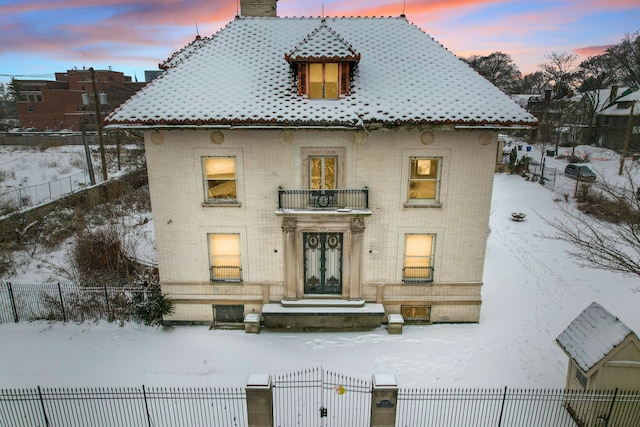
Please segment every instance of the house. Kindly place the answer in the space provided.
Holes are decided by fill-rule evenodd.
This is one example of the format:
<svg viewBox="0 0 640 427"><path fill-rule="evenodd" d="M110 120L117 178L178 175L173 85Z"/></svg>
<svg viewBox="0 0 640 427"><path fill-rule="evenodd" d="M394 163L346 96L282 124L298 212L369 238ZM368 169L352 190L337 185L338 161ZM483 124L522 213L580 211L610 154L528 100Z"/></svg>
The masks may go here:
<svg viewBox="0 0 640 427"><path fill-rule="evenodd" d="M213 37L200 39L172 57L166 71L107 118L107 127L143 129L162 291L175 301L175 312L164 320L170 323L211 323L242 322L246 314L259 314L266 327L303 330L340 328L363 329L380 325L388 314L401 314L407 323L479 322L482 280L499 129L534 127L537 120L403 16L382 18L280 18L247 11L245 2L241 2L241 13ZM270 0L264 9L267 14L275 12L275 0Z"/></svg>
<svg viewBox="0 0 640 427"><path fill-rule="evenodd" d="M619 319L597 303L593 302L575 318L563 332L557 337L556 342L569 358L565 388L579 394L585 391L598 392L607 391L627 391L638 392L640 385L640 342L637 335ZM579 399L567 399L565 405L578 425L606 425L610 419L616 425L640 426L636 405L624 405L624 396L620 396L616 406L603 399L601 402L588 405L581 403Z"/></svg>
<svg viewBox="0 0 640 427"><path fill-rule="evenodd" d="M616 150L623 150L627 152L640 153L640 90L634 91L628 90L623 92L623 95L614 99L607 107L598 112L597 118L598 126L598 144L604 147Z"/></svg>
<svg viewBox="0 0 640 427"><path fill-rule="evenodd" d="M17 93L16 105L18 117L22 127L43 130L60 130L65 129L80 130L80 122L82 118L86 121L88 129L95 129L95 110L94 91L90 69L73 69L55 73L55 80L24 80L14 79L13 84ZM102 114L108 114L146 84L132 81L131 77L126 76L121 72L110 70L95 70L94 77Z"/></svg>
<svg viewBox="0 0 640 427"><path fill-rule="evenodd" d="M640 384L640 342L637 335L626 325L603 307L594 301L569 324L567 328L557 337L556 342L569 358L569 365L567 373L566 388L572 390L601 390L608 389L637 390Z"/></svg>

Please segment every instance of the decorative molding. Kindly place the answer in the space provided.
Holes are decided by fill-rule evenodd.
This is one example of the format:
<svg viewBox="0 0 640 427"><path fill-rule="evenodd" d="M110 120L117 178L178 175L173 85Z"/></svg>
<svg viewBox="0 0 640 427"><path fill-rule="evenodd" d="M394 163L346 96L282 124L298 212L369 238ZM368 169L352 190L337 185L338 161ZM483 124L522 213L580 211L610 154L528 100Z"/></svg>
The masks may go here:
<svg viewBox="0 0 640 427"><path fill-rule="evenodd" d="M294 138L293 136L293 132L291 130L287 129L283 129L280 133L279 139L282 144L284 144L288 145L292 143Z"/></svg>
<svg viewBox="0 0 640 427"><path fill-rule="evenodd" d="M429 131L426 131L421 134L420 139L421 143L424 145L430 145L434 142L435 138L435 136L433 132Z"/></svg>
<svg viewBox="0 0 640 427"><path fill-rule="evenodd" d="M163 144L164 140L164 135L161 131L157 130L154 130L150 132L150 138L153 143L157 145Z"/></svg>
<svg viewBox="0 0 640 427"><path fill-rule="evenodd" d="M283 218L282 223L282 230L286 233L288 233L295 232L297 228L297 222L296 218L286 217L288 218Z"/></svg>
<svg viewBox="0 0 640 427"><path fill-rule="evenodd" d="M358 145L362 145L366 143L368 141L368 137L369 137L367 132L363 130L359 130L353 133L353 140L354 144Z"/></svg>
<svg viewBox="0 0 640 427"><path fill-rule="evenodd" d="M352 233L363 233L365 229L365 226L364 219L360 217L355 217L351 219L350 225L350 229Z"/></svg>
<svg viewBox="0 0 640 427"><path fill-rule="evenodd" d="M491 142L492 138L492 137L491 133L487 132L483 132L478 135L478 140L479 144L483 145L487 145Z"/></svg>
<svg viewBox="0 0 640 427"><path fill-rule="evenodd" d="M211 132L210 137L210 141L214 144L219 145L223 143L224 141L224 136L222 132L218 130L216 130Z"/></svg>

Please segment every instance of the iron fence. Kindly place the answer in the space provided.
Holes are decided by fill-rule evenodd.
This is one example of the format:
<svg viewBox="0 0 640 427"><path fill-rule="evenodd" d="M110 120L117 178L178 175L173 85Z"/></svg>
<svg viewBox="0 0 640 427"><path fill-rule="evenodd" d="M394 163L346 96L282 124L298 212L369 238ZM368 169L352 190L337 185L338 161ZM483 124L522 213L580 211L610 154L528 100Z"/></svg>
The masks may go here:
<svg viewBox="0 0 640 427"><path fill-rule="evenodd" d="M83 287L72 284L51 283L37 284L13 284L8 282L0 284L0 323L38 320L83 322L89 320L128 321L135 317L137 303L144 301L154 292L147 287L128 288L113 286L89 287Z"/></svg>
<svg viewBox="0 0 640 427"><path fill-rule="evenodd" d="M59 388L0 389L0 427L62 426L67 427L97 426L106 427L185 427L216 426L243 427L248 426L246 398L245 390L241 388L147 388L143 386L139 388Z"/></svg>
<svg viewBox="0 0 640 427"><path fill-rule="evenodd" d="M365 427L370 425L371 393L372 384L370 380L364 380L353 378L327 371L320 368L306 370L287 374L282 374L274 376L273 390L274 426L298 426Z"/></svg>
<svg viewBox="0 0 640 427"><path fill-rule="evenodd" d="M396 427L430 426L453 427L471 426L476 427L536 427L540 426L553 427L611 427L615 426L640 427L640 392L636 391L621 392L617 390L611 391L544 390L536 389L505 389L400 389L398 393L398 402Z"/></svg>
<svg viewBox="0 0 640 427"><path fill-rule="evenodd" d="M68 194L76 192L85 188L90 184L89 175L87 171L82 171L60 179L30 186L16 188L0 195L0 207L6 211L35 206L58 199ZM102 181L101 177L96 176L96 183Z"/></svg>

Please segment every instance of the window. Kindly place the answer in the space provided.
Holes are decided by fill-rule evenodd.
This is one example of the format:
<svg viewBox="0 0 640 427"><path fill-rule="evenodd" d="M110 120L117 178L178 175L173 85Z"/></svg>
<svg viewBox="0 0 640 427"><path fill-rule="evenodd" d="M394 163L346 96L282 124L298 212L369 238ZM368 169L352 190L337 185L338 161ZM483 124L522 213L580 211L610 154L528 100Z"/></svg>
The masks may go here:
<svg viewBox="0 0 640 427"><path fill-rule="evenodd" d="M576 365L576 378L582 386L586 388L587 386L587 381L588 381L586 377L578 367Z"/></svg>
<svg viewBox="0 0 640 427"><path fill-rule="evenodd" d="M211 259L210 262L211 282L238 282L242 281L242 271L240 263L240 238L239 234L209 234L209 243Z"/></svg>
<svg viewBox="0 0 640 427"><path fill-rule="evenodd" d="M337 173L337 157L333 156L318 156L318 157L309 157L309 169L310 167L309 175L310 181L309 185L310 189L336 189Z"/></svg>
<svg viewBox="0 0 640 427"><path fill-rule="evenodd" d="M213 305L214 319L214 326L229 324L243 323L244 319L244 305Z"/></svg>
<svg viewBox="0 0 640 427"><path fill-rule="evenodd" d="M203 168L205 172L205 201L208 203L237 203L235 164L235 158L231 157L208 157L203 159Z"/></svg>
<svg viewBox="0 0 640 427"><path fill-rule="evenodd" d="M308 92L309 98L314 98L337 99L339 93L338 89L339 75L339 68L338 63L309 63L309 90Z"/></svg>
<svg viewBox="0 0 640 427"><path fill-rule="evenodd" d="M440 173L441 158L411 158L410 164L409 185L409 200L417 202L426 201L439 201Z"/></svg>
<svg viewBox="0 0 640 427"><path fill-rule="evenodd" d="M417 324L427 324L431 322L431 306L427 305L401 305L401 314L406 323Z"/></svg>
<svg viewBox="0 0 640 427"><path fill-rule="evenodd" d="M428 234L407 234L405 240L405 251L403 273L403 283L429 283L433 281L433 255L434 235Z"/></svg>

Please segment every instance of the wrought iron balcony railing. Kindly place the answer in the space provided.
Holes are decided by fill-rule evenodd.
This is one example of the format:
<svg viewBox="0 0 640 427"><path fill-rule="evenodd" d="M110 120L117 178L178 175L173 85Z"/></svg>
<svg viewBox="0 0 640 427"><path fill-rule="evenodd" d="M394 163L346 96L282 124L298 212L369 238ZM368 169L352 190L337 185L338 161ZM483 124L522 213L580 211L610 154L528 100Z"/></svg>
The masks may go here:
<svg viewBox="0 0 640 427"><path fill-rule="evenodd" d="M321 190L311 190L307 189L299 190L278 190L278 208L281 210L289 210L312 211L320 210L324 211L359 210L368 210L368 189L343 189Z"/></svg>
<svg viewBox="0 0 640 427"><path fill-rule="evenodd" d="M210 269L210 278L211 282L242 282L242 271L241 267L237 266L211 266Z"/></svg>
<svg viewBox="0 0 640 427"><path fill-rule="evenodd" d="M403 267L403 283L408 284L416 284L433 283L433 267Z"/></svg>

